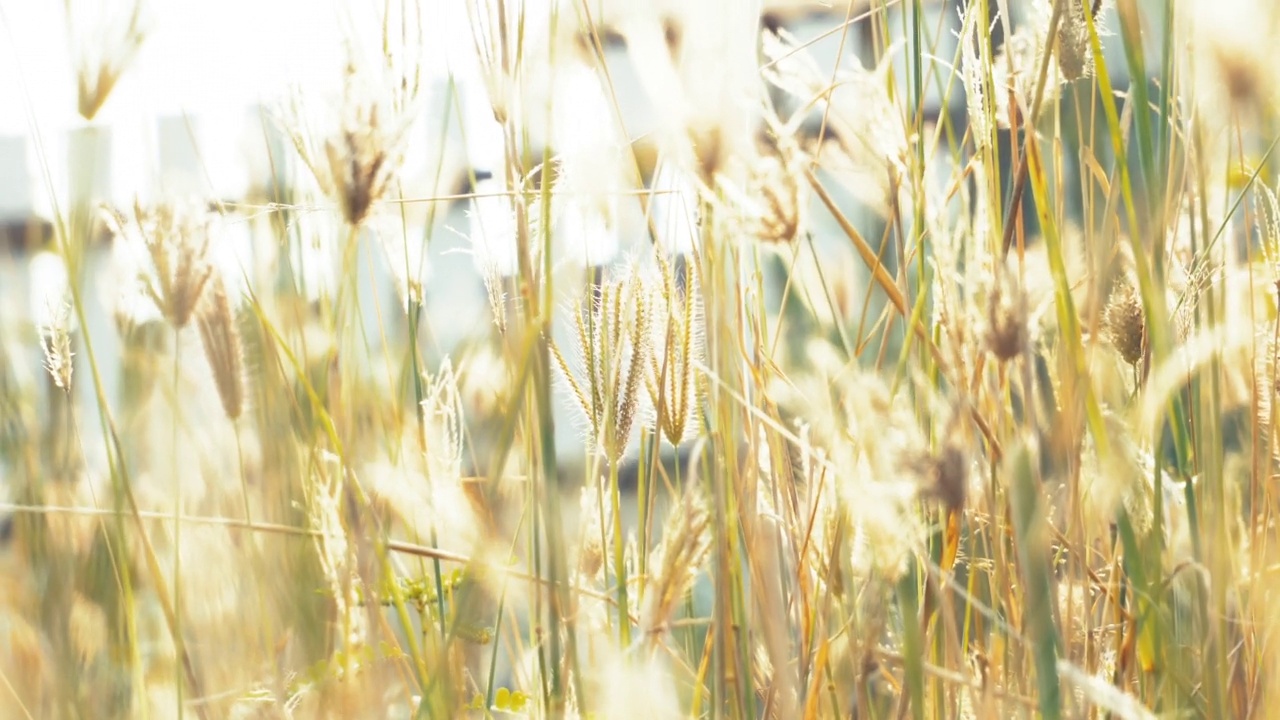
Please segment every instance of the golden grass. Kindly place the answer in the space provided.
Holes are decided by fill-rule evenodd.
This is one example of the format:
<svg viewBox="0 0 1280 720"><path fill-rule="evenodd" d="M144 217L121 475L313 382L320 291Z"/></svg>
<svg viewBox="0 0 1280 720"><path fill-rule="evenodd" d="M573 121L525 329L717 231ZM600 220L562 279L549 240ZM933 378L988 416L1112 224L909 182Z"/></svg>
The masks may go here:
<svg viewBox="0 0 1280 720"><path fill-rule="evenodd" d="M294 144L291 193L261 207L171 200L103 213L116 249L114 327L91 327L93 206L61 208L51 253L69 281L31 320L0 319L0 661L0 717L691 717L702 718L1275 717L1277 670L1277 412L1280 288L1276 76L1265 63L1280 11L1259 0L1223 0L1221 13L1251 25L1235 40L1199 5L1037 0L1009 19L989 0L937 12L931 0L853 2L825 37L873 56L822 68L811 45L727 1L707 0L661 15L644 8L477 0L466 15L503 147L479 192L415 198L403 172L428 70L414 6L374 6L377 42L353 37L339 108L294 94L280 116ZM441 287L421 280L442 223L418 225L439 203L483 201L470 237L491 315L446 355L429 308ZM134 3L125 29L78 53L81 103L86 119L105 103L144 34ZM644 235L617 263L583 267L591 249L565 250L555 224L565 206L600 214L594 231ZM623 39L657 123L652 136L630 138L605 48L611 36ZM571 153L542 145L560 69L593 94ZM264 251L237 278L215 263L223 220L243 222ZM373 232L397 287L371 299L357 274Z"/></svg>

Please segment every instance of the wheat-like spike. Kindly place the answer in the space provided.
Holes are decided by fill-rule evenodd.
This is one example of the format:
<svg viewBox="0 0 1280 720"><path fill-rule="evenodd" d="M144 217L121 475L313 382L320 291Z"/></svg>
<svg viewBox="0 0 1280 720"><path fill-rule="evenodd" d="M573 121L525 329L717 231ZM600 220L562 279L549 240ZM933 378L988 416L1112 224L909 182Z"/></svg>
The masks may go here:
<svg viewBox="0 0 1280 720"><path fill-rule="evenodd" d="M600 357L604 347L602 325L604 314L603 308L607 300L608 287L601 287L599 297L592 297L584 301L586 305L579 307L579 317L584 324L582 335L585 340L581 352L591 391L591 413L593 420L593 430L597 428L602 413L603 401L603 389L607 379L602 369L604 365Z"/></svg>
<svg viewBox="0 0 1280 720"><path fill-rule="evenodd" d="M640 385L642 379L646 355L649 351L649 317L646 304L637 302L634 309L634 318L630 340L631 344L631 355L628 365L618 415L615 419L615 452L619 452L626 444L635 415Z"/></svg>
<svg viewBox="0 0 1280 720"><path fill-rule="evenodd" d="M451 361L445 356L435 376L428 374L426 378L427 394L419 407L430 430L430 440L426 452L429 477L434 480L455 480L460 477L463 454L463 411L461 395Z"/></svg>
<svg viewBox="0 0 1280 720"><path fill-rule="evenodd" d="M689 421L696 411L697 385L693 367L697 351L696 294L696 269L691 267L683 292L677 291L674 270L668 259L659 256L658 263L661 275L652 302L659 306L656 319L662 322L657 332L652 334L651 342L661 348L661 353L654 351L651 355L646 386L657 410L656 425L674 446L682 442Z"/></svg>
<svg viewBox="0 0 1280 720"><path fill-rule="evenodd" d="M1264 183L1259 183L1263 202L1257 203L1259 207L1259 213L1264 219L1265 230L1262 244L1266 257L1273 265L1280 264L1280 204L1274 191Z"/></svg>
<svg viewBox="0 0 1280 720"><path fill-rule="evenodd" d="M663 531L661 544L654 552L649 566L656 569L652 583L645 597L645 603L640 615L640 626L649 642L655 642L664 630L677 604L689 590L711 551L711 516L697 485L692 483L680 502L669 515Z"/></svg>
<svg viewBox="0 0 1280 720"><path fill-rule="evenodd" d="M40 328L40 340L45 359L44 366L51 376L55 385L66 393L70 393L73 368L73 353L71 349L70 324L70 303L63 302L55 308L51 308L48 314L49 324Z"/></svg>
<svg viewBox="0 0 1280 720"><path fill-rule="evenodd" d="M603 369L610 373L609 387L615 389L622 386L622 362L621 342L624 335L622 312L625 305L622 282L610 285L610 303L608 307L608 322L607 331L602 338L602 347L607 361ZM615 407L623 399L615 398Z"/></svg>
<svg viewBox="0 0 1280 720"><path fill-rule="evenodd" d="M550 349L560 369L583 413L594 423L591 402L587 397L579 383L574 377L561 351L555 342L549 343Z"/></svg>
<svg viewBox="0 0 1280 720"><path fill-rule="evenodd" d="M700 281L700 266L696 265L689 268L683 299L684 316L682 321L681 330L679 393L677 424L673 426L673 437L679 439L684 436L686 422L690 419L690 415L697 412L698 402L701 396L695 375L694 361L697 350L697 336L696 308Z"/></svg>
<svg viewBox="0 0 1280 720"><path fill-rule="evenodd" d="M243 382L243 357L239 330L226 291L225 285L220 275L215 275L211 280L209 290L197 316L197 325L205 355L210 366L224 411L229 419L236 421L242 413L244 401Z"/></svg>

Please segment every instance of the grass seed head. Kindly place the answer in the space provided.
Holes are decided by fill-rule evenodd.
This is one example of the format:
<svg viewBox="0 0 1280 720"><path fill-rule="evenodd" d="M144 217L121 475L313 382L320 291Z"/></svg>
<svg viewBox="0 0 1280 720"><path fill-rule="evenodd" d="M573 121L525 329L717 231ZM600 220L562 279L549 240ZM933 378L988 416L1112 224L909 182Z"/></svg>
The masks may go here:
<svg viewBox="0 0 1280 720"><path fill-rule="evenodd" d="M711 551L711 516L704 499L693 482L680 501L671 511L664 526L661 543L653 552L649 566L655 569L652 582L647 591L640 617L640 626L646 636L655 641L665 629L678 603L688 592Z"/></svg>
<svg viewBox="0 0 1280 720"><path fill-rule="evenodd" d="M1141 297L1137 289L1131 282L1124 281L1112 291L1104 312L1103 321L1107 338L1128 364L1135 365L1143 359L1147 344L1146 316Z"/></svg>
<svg viewBox="0 0 1280 720"><path fill-rule="evenodd" d="M140 49L148 33L145 0L135 0L123 3L104 3L94 0L74 1L66 2L68 27L77 81L77 112L86 120L93 120Z"/></svg>
<svg viewBox="0 0 1280 720"><path fill-rule="evenodd" d="M789 244L798 238L803 227L802 216L804 200L799 179L802 173L800 150L794 138L775 123L774 128L775 146L763 148L752 167L748 184L748 193L760 206L759 215L754 222L753 234L763 242L777 244Z"/></svg>
<svg viewBox="0 0 1280 720"><path fill-rule="evenodd" d="M651 347L644 379L650 402L656 411L655 421L658 429L673 446L679 446L697 426L702 382L695 366L701 359L703 350L702 321L700 312L697 264L685 264L683 275L678 275L675 260L657 251L658 274L647 282L646 302L650 305L652 318Z"/></svg>
<svg viewBox="0 0 1280 720"><path fill-rule="evenodd" d="M993 63L992 74L996 105L996 118L1001 128L1008 128L1012 119L1032 109L1040 74L1041 62L1051 46L1051 39L1047 37L1051 17L1052 3L1032 3L1030 21L1016 30L998 50ZM1048 62L1042 95L1042 108L1056 100L1064 77L1058 62ZM1023 118L1018 121L1023 123L1027 120ZM1062 0L1069 3L1075 0Z"/></svg>
<svg viewBox="0 0 1280 720"><path fill-rule="evenodd" d="M1259 350L1254 363L1254 391L1253 410L1258 429L1257 436L1257 446L1254 453L1255 463L1266 466L1280 460L1280 445L1277 441L1274 430L1276 424L1274 416L1277 410L1277 398L1280 394L1280 355L1274 332L1269 328L1264 328L1259 334L1258 346Z"/></svg>
<svg viewBox="0 0 1280 720"><path fill-rule="evenodd" d="M212 372L222 406L228 418L235 422L244 410L243 357L242 345L236 317L223 280L220 274L214 273L196 318L203 349Z"/></svg>
<svg viewBox="0 0 1280 720"><path fill-rule="evenodd" d="M313 131L299 93L285 109L284 127L297 152L323 191L338 203L345 223L353 227L362 225L373 207L388 191L403 160L407 138L414 119L412 113L417 96L417 76L400 68L389 58L384 57L382 63L350 61L347 67L340 110L336 117L328 118L328 130Z"/></svg>
<svg viewBox="0 0 1280 720"><path fill-rule="evenodd" d="M651 353L652 310L645 297L635 269L629 268L621 279L607 281L583 298L574 313L575 369L554 342L552 350L558 367L577 405L587 420L591 443L599 443L610 461L617 461L626 448L633 425L641 409L639 394Z"/></svg>
<svg viewBox="0 0 1280 720"><path fill-rule="evenodd" d="M206 207L192 203L171 203L146 207L135 203L132 219L108 208L104 214L108 226L119 241L140 243L146 250L151 267L143 270L140 279L144 292L172 327L179 330L185 327L193 317L214 270L208 256L212 221Z"/></svg>
<svg viewBox="0 0 1280 720"><path fill-rule="evenodd" d="M926 494L937 498L950 510L959 511L965 506L968 492L968 458L956 442L949 442L936 452L925 456L920 463L920 468L924 481L922 489Z"/></svg>
<svg viewBox="0 0 1280 720"><path fill-rule="evenodd" d="M44 367L49 372L56 387L70 393L73 368L72 334L75 327L70 302L67 298L68 291L66 270L60 259L51 253L39 253L31 263L33 290L32 303L44 358ZM48 267L48 272L40 272L38 267Z"/></svg>
<svg viewBox="0 0 1280 720"><path fill-rule="evenodd" d="M1057 35L1057 62L1064 81L1071 82L1090 76L1093 71L1093 59L1088 21L1091 18L1095 24L1095 29L1100 35L1103 29L1097 24L1100 20L1098 13L1102 4L1101 0L1088 0L1091 5L1087 6L1079 0L1066 0L1065 12L1059 24ZM1084 14L1089 13L1088 19Z"/></svg>
<svg viewBox="0 0 1280 720"><path fill-rule="evenodd" d="M995 357L1004 363L1016 358L1026 351L1029 345L1029 333L1026 295L1019 289L1011 288L998 282L993 288L988 299L987 317L986 346Z"/></svg>
<svg viewBox="0 0 1280 720"><path fill-rule="evenodd" d="M461 476L463 453L463 415L462 402L457 379L450 360L446 357L435 375L426 376L426 396L421 405L427 436L426 458L429 477L434 482L456 482Z"/></svg>
<svg viewBox="0 0 1280 720"><path fill-rule="evenodd" d="M604 566L609 548L607 544L612 534L612 503L608 501L603 480L593 487L583 487L580 498L581 541L578 559L578 573L584 580L595 580Z"/></svg>

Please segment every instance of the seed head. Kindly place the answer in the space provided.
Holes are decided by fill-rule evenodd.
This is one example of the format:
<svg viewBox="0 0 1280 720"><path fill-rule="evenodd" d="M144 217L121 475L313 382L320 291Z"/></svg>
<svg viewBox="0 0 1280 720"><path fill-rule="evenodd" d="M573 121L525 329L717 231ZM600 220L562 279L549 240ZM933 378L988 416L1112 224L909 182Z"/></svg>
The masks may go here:
<svg viewBox="0 0 1280 720"><path fill-rule="evenodd" d="M608 552L607 543L613 527L612 518L612 503L608 502L603 482L593 487L582 489L580 501L581 533L581 542L578 563L578 572L584 580L595 579L603 566Z"/></svg>
<svg viewBox="0 0 1280 720"><path fill-rule="evenodd" d="M702 355L702 341L697 268L686 264L683 278L677 277L675 263L659 250L657 254L659 274L656 282L648 283L647 301L652 307L651 351L645 379L645 386L656 413L656 425L663 435L673 446L678 446L697 425L701 382L695 366Z"/></svg>
<svg viewBox="0 0 1280 720"><path fill-rule="evenodd" d="M70 303L64 302L48 311L49 322L40 327L41 343L45 358L44 366L50 374L56 387L67 393L70 393L73 368L73 353L71 349L70 322Z"/></svg>
<svg viewBox="0 0 1280 720"><path fill-rule="evenodd" d="M1046 52L1050 51L1054 38L1048 37L1052 6L1052 2L1032 2L1030 21L1008 37L997 53L992 68L997 120L1001 127L1008 127L1013 117L1032 107L1040 77L1041 62ZM1041 102L1047 105L1057 99L1064 77L1058 62L1050 62L1047 68ZM1060 25L1068 24L1065 17ZM1062 0L1069 3L1080 0Z"/></svg>
<svg viewBox="0 0 1280 720"><path fill-rule="evenodd" d="M961 510L966 503L968 488L968 458L957 443L949 442L936 452L926 456L919 462L918 467L925 481L922 488L924 493L937 498L950 510Z"/></svg>
<svg viewBox="0 0 1280 720"><path fill-rule="evenodd" d="M104 216L109 227L120 241L142 243L153 266L142 273L141 280L143 291L157 307L165 319L177 330L184 328L194 315L202 294L213 272L208 256L211 219L206 208L198 205L163 204L148 208L135 204L133 217L129 218L109 208L105 209Z"/></svg>
<svg viewBox="0 0 1280 720"><path fill-rule="evenodd" d="M654 550L648 567L656 568L652 583L647 592L640 615L640 626L646 636L655 642L666 626L676 606L689 590L710 553L711 547L710 514L697 486L691 483L683 498L670 514L664 527L660 545Z"/></svg>
<svg viewBox="0 0 1280 720"><path fill-rule="evenodd" d="M750 197L760 205L760 213L754 224L754 235L766 243L786 244L795 240L801 232L803 200L800 183L796 179L801 176L800 149L793 136L771 120L776 140L776 147L765 150L751 168L748 190Z"/></svg>
<svg viewBox="0 0 1280 720"><path fill-rule="evenodd" d="M147 33L144 0L135 0L125 3L103 3L90 1L67 1L69 32L77 79L78 102L77 111L86 120L92 120L105 103L113 89L143 44Z"/></svg>
<svg viewBox="0 0 1280 720"><path fill-rule="evenodd" d="M340 113L328 130L313 135L299 93L285 110L285 127L299 155L317 181L321 189L338 203L345 221L352 227L362 225L372 208L387 192L403 159L405 142L413 119L410 112L417 95L417 76L403 74L389 57L382 66L361 64L353 60L348 64Z"/></svg>
<svg viewBox="0 0 1280 720"><path fill-rule="evenodd" d="M243 379L243 356L241 340L234 312L221 275L214 273L196 318L202 344L206 358L212 371L221 402L227 417L234 422L242 414L244 402Z"/></svg>
<svg viewBox="0 0 1280 720"><path fill-rule="evenodd" d="M1101 35L1102 29L1096 23L1100 22L1098 13L1102 4L1101 0L1090 0L1089 8L1079 0L1063 0L1066 2L1065 13L1059 24L1057 35L1057 61L1064 81L1071 82L1091 75L1093 71L1093 59L1088 22L1091 18L1095 24L1095 30ZM1089 19L1084 15L1089 12Z"/></svg>
<svg viewBox="0 0 1280 720"><path fill-rule="evenodd" d="M426 376L426 396L421 405L421 410L427 433L426 457L429 477L434 482L456 482L461 476L463 453L463 419L462 402L456 375L450 360L446 357L435 375Z"/></svg>
<svg viewBox="0 0 1280 720"><path fill-rule="evenodd" d="M651 309L646 301L635 273L632 269L623 279L604 283L599 289L598 298L583 298L575 317L576 363L580 372L575 373L559 348L553 343L552 350L565 381L587 420L592 441L600 443L609 461L617 461L625 450L639 406L639 392L651 350Z"/></svg>
<svg viewBox="0 0 1280 720"><path fill-rule="evenodd" d="M996 358L1003 362L1007 362L1019 356L1027 349L1029 342L1028 338L1027 303L1025 295L1020 289L1012 290L997 283L992 290L988 302L986 342L987 347Z"/></svg>
<svg viewBox="0 0 1280 720"><path fill-rule="evenodd" d="M1137 290L1131 282L1126 281L1112 291L1104 312L1103 322L1107 337L1125 361L1131 365L1136 365L1144 356L1147 344L1147 332L1145 315L1142 300Z"/></svg>

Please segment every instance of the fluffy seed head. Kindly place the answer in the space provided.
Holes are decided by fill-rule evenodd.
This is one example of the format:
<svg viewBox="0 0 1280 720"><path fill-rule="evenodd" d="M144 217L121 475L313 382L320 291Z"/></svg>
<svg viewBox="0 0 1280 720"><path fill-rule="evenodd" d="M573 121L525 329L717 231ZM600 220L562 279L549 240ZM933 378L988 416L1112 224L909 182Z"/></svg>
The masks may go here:
<svg viewBox="0 0 1280 720"><path fill-rule="evenodd" d="M1065 0L1067 4L1057 32L1057 59L1064 81L1071 82L1091 75L1093 71L1093 60L1088 22L1090 17L1096 24L1099 19L1098 13L1102 4L1101 0L1090 0L1089 8L1079 0ZM1095 30L1100 33L1102 29L1095 25ZM1089 12L1089 19L1084 15Z"/></svg>
<svg viewBox="0 0 1280 720"><path fill-rule="evenodd" d="M958 444L949 442L936 452L925 456L918 465L924 479L923 490L925 494L935 497L951 510L960 510L965 506L968 490L968 459Z"/></svg>
<svg viewBox="0 0 1280 720"><path fill-rule="evenodd" d="M987 347L994 356L1003 362L1007 362L1021 355L1028 348L1029 338L1026 297L1024 293L997 284L989 295L987 317L987 330L985 339Z"/></svg>
<svg viewBox="0 0 1280 720"><path fill-rule="evenodd" d="M1106 306L1103 319L1107 337L1126 362L1132 365L1136 364L1144 357L1147 341L1147 334L1145 314L1141 297L1133 284L1126 281L1113 290Z"/></svg>
<svg viewBox="0 0 1280 720"><path fill-rule="evenodd" d="M1028 23L1016 30L999 49L993 63L992 73L996 105L996 118L1001 127L1009 127L1011 119L1032 108L1040 75L1041 63L1046 53L1050 51L1054 39L1048 36L1053 2L1033 2L1031 6L1031 17ZM1056 100L1064 77L1059 62L1050 61L1047 67L1041 99L1045 105ZM1079 0L1062 0L1071 3ZM1027 122L1025 117L1018 122ZM1065 17L1062 25L1067 24Z"/></svg>

